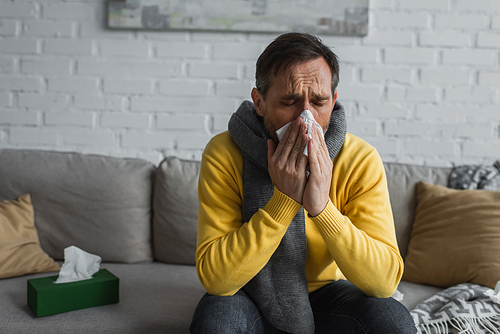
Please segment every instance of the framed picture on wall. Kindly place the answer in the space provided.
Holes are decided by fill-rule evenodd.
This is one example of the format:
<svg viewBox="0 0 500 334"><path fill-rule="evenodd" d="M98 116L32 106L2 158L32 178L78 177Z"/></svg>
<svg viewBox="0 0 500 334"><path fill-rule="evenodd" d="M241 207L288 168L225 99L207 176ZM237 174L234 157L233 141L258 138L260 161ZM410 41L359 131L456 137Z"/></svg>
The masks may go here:
<svg viewBox="0 0 500 334"><path fill-rule="evenodd" d="M298 31L316 34L364 36L368 31L368 16L369 0L219 0L109 0L108 24L109 28L118 29L180 30L242 31L249 32L277 32Z"/></svg>

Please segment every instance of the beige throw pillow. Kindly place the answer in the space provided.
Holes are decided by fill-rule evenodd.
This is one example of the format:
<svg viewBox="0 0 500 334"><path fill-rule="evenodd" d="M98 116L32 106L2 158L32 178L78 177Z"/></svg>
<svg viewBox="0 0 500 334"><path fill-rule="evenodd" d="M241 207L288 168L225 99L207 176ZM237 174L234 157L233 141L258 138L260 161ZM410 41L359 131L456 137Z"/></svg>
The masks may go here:
<svg viewBox="0 0 500 334"><path fill-rule="evenodd" d="M417 186L417 206L415 219L410 239L408 254L405 260L405 271L403 279L411 282L427 284L443 287L447 287L466 282L478 284L493 288L500 277L500 192L483 190L457 190L435 185L419 182Z"/></svg>
<svg viewBox="0 0 500 334"><path fill-rule="evenodd" d="M26 274L55 271L60 271L60 266L42 250L39 244L38 234L34 224L34 212L29 193L15 200L6 201L0 202L0 278L4 278L18 276Z"/></svg>

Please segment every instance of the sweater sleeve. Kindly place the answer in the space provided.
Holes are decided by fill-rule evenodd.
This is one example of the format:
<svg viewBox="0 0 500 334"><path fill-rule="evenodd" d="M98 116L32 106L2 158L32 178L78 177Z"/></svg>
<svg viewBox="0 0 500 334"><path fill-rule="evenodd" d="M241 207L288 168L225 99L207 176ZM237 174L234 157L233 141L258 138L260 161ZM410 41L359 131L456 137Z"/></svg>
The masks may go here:
<svg viewBox="0 0 500 334"><path fill-rule="evenodd" d="M242 176L239 170L238 161L233 160L238 156L238 152L229 152L212 142L206 148L202 159L198 189L199 199L198 232L197 242L196 263L197 270L200 281L210 295L233 295L257 274L266 264L278 246L288 227L293 218L302 206L275 188L273 195L264 208L258 210L252 217L249 222L243 222L241 217L242 199Z"/></svg>
<svg viewBox="0 0 500 334"><path fill-rule="evenodd" d="M347 189L343 198L337 198L335 204L330 200L325 210L317 216L311 218L318 228L333 258L346 278L368 295L378 297L390 297L396 289L403 274L403 262L398 249L385 173L382 162L377 152L373 150L356 165L345 180L333 180L332 187Z"/></svg>

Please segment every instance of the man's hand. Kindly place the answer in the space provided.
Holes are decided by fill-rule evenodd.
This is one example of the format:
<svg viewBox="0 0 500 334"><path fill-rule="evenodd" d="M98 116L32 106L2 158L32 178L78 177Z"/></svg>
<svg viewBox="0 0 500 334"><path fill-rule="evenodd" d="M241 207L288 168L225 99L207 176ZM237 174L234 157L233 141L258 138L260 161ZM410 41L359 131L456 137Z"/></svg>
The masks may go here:
<svg viewBox="0 0 500 334"><path fill-rule="evenodd" d="M308 150L310 167L310 174L304 191L302 204L305 210L312 216L316 216L322 212L328 203L330 198L329 195L332 177L333 163L330 158L327 146L324 140L316 129L312 126L312 138L309 142Z"/></svg>
<svg viewBox="0 0 500 334"><path fill-rule="evenodd" d="M270 139L268 141L268 168L271 179L276 188L302 205L304 190L307 182L306 169L308 159L303 153L309 139L307 135L307 126L303 121L301 117L297 117L288 128L278 146Z"/></svg>

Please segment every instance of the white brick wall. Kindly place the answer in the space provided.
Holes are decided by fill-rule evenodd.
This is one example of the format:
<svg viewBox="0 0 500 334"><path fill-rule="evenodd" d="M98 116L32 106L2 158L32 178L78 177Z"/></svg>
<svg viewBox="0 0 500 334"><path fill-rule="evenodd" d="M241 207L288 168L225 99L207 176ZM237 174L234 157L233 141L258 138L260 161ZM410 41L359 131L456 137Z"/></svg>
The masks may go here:
<svg viewBox="0 0 500 334"><path fill-rule="evenodd" d="M239 75L239 68L237 64L203 63L191 63L189 67L189 77L207 78L211 79L218 78L237 79Z"/></svg>
<svg viewBox="0 0 500 334"><path fill-rule="evenodd" d="M147 114L118 113L105 113L101 115L101 127L120 128L127 128L148 129L150 126L150 120L152 116Z"/></svg>
<svg viewBox="0 0 500 334"><path fill-rule="evenodd" d="M417 1L409 0L400 0L400 8L404 10L415 10L419 11L422 10L439 11L448 10L448 0L421 0Z"/></svg>
<svg viewBox="0 0 500 334"><path fill-rule="evenodd" d="M458 0L456 5L458 11L473 11L492 12L490 11L496 12L500 11L500 3L496 0L477 0L473 1L465 0Z"/></svg>
<svg viewBox="0 0 500 334"><path fill-rule="evenodd" d="M498 51L489 50L473 49L446 49L442 51L442 61L443 65L451 65L474 66L497 67L494 65L498 65Z"/></svg>
<svg viewBox="0 0 500 334"><path fill-rule="evenodd" d="M435 28L438 30L452 29L456 29L462 31L473 31L483 29L487 29L490 19L488 15L469 13L457 13L455 10L451 13L438 13L434 15L435 21Z"/></svg>
<svg viewBox="0 0 500 334"><path fill-rule="evenodd" d="M92 41L88 40L77 40L55 39L51 40L47 39L49 40L45 40L44 47L44 53L50 55L66 55L77 56L81 55L85 56L91 56L93 53L93 45Z"/></svg>
<svg viewBox="0 0 500 334"><path fill-rule="evenodd" d="M75 36L75 32L77 27L78 26L76 22L60 21L59 22L38 20L25 20L23 24L23 35L32 37L36 36L45 37L71 37Z"/></svg>
<svg viewBox="0 0 500 334"><path fill-rule="evenodd" d="M104 86L103 90L105 94L112 94L141 95L151 95L153 92L153 81L150 79L110 79L104 79Z"/></svg>
<svg viewBox="0 0 500 334"><path fill-rule="evenodd" d="M1 93L0 94L0 106L10 106L11 104L11 96L12 94L7 93L3 92Z"/></svg>
<svg viewBox="0 0 500 334"><path fill-rule="evenodd" d="M193 130L200 131L202 134L206 129L207 119L198 115L171 114L169 115L158 115L156 121L156 125L158 129L173 130Z"/></svg>
<svg viewBox="0 0 500 334"><path fill-rule="evenodd" d="M14 71L15 63L13 58L11 58L0 56L0 73L10 73Z"/></svg>
<svg viewBox="0 0 500 334"><path fill-rule="evenodd" d="M120 58L124 57L143 58L148 58L150 51L150 45L148 42L140 41L132 41L112 40L109 39L105 40L99 40L100 50L101 56L113 58L113 57Z"/></svg>
<svg viewBox="0 0 500 334"><path fill-rule="evenodd" d="M24 112L14 111L5 111L0 113L0 124L19 125L30 125L34 126L38 124L38 115L35 113Z"/></svg>
<svg viewBox="0 0 500 334"><path fill-rule="evenodd" d="M117 135L111 131L97 129L85 130L70 128L62 128L60 131L60 135L62 143L67 145L76 146L89 147L93 147L98 148L103 146L106 147L113 147L117 145Z"/></svg>
<svg viewBox="0 0 500 334"><path fill-rule="evenodd" d="M50 93L44 94L20 93L17 94L18 106L23 109L35 110L39 110L56 111L64 112L68 110L70 106L70 98L65 95Z"/></svg>
<svg viewBox="0 0 500 334"><path fill-rule="evenodd" d="M98 84L99 80L95 78L64 77L61 77L48 77L48 90L56 92L81 93L92 93L97 92L98 88Z"/></svg>
<svg viewBox="0 0 500 334"><path fill-rule="evenodd" d="M421 83L431 86L439 85L440 86L459 86L468 85L471 81L471 74L469 70L459 69L425 68L420 71L420 77Z"/></svg>
<svg viewBox="0 0 500 334"><path fill-rule="evenodd" d="M36 16L40 5L33 3L23 3L20 1L16 2L4 2L0 3L0 17L3 18L28 19Z"/></svg>
<svg viewBox="0 0 500 334"><path fill-rule="evenodd" d="M156 45L156 53L157 57L162 58L171 58L169 59L178 58L182 59L185 58L204 59L207 54L207 43L185 42L163 42Z"/></svg>
<svg viewBox="0 0 500 334"><path fill-rule="evenodd" d="M210 82L206 80L201 81L185 80L165 80L163 79L159 81L159 92L161 95L174 96L208 96L210 87Z"/></svg>
<svg viewBox="0 0 500 334"><path fill-rule="evenodd" d="M418 28L422 29L427 28L431 17L430 13L420 12L398 12L386 11L388 12L381 11L375 16L376 20L377 27L386 29L414 28Z"/></svg>
<svg viewBox="0 0 500 334"><path fill-rule="evenodd" d="M469 41L470 37L469 34L461 32L452 31L436 32L426 31L420 33L420 45L424 46L439 47L465 47L469 45Z"/></svg>
<svg viewBox="0 0 500 334"><path fill-rule="evenodd" d="M69 125L87 127L92 127L93 123L94 123L93 119L93 115L88 113L57 113L45 112L44 125Z"/></svg>
<svg viewBox="0 0 500 334"><path fill-rule="evenodd" d="M437 51L435 49L425 48L402 48L386 47L385 50L385 62L388 64L398 64L421 65L432 65L434 62L436 57L435 56Z"/></svg>
<svg viewBox="0 0 500 334"><path fill-rule="evenodd" d="M4 38L0 44L0 52L3 54L35 54L39 53L39 44L37 40L31 39L24 39Z"/></svg>
<svg viewBox="0 0 500 334"><path fill-rule="evenodd" d="M275 38L276 34L197 32L179 31L171 32L113 30L105 28L106 2L81 0L72 1L54 0L0 0L0 147L35 148L140 157L155 162L168 154L185 158L200 158L203 148L212 136L227 129L228 120L241 101L249 98L254 83L255 61L267 44ZM337 96L346 108L349 131L365 139L377 148L385 161L446 165L465 163L489 163L500 158L500 0L371 0L369 34L365 37L320 36L339 55L342 72Z"/></svg>
<svg viewBox="0 0 500 334"><path fill-rule="evenodd" d="M97 20L96 12L96 8L92 4L76 3L68 3L53 1L53 2L42 5L42 17L45 19L68 20Z"/></svg>
<svg viewBox="0 0 500 334"><path fill-rule="evenodd" d="M31 76L9 75L0 75L0 91L4 92L8 92L10 91L14 92L19 91L41 91L43 80L39 77Z"/></svg>
<svg viewBox="0 0 500 334"><path fill-rule="evenodd" d="M15 20L11 20L5 19L6 20L2 20L2 24L0 27L0 36L15 36L17 35L19 30L19 26L17 22Z"/></svg>
<svg viewBox="0 0 500 334"><path fill-rule="evenodd" d="M20 72L23 74L29 74L38 75L42 74L65 75L70 75L71 69L71 60L67 59L34 59L20 58Z"/></svg>

